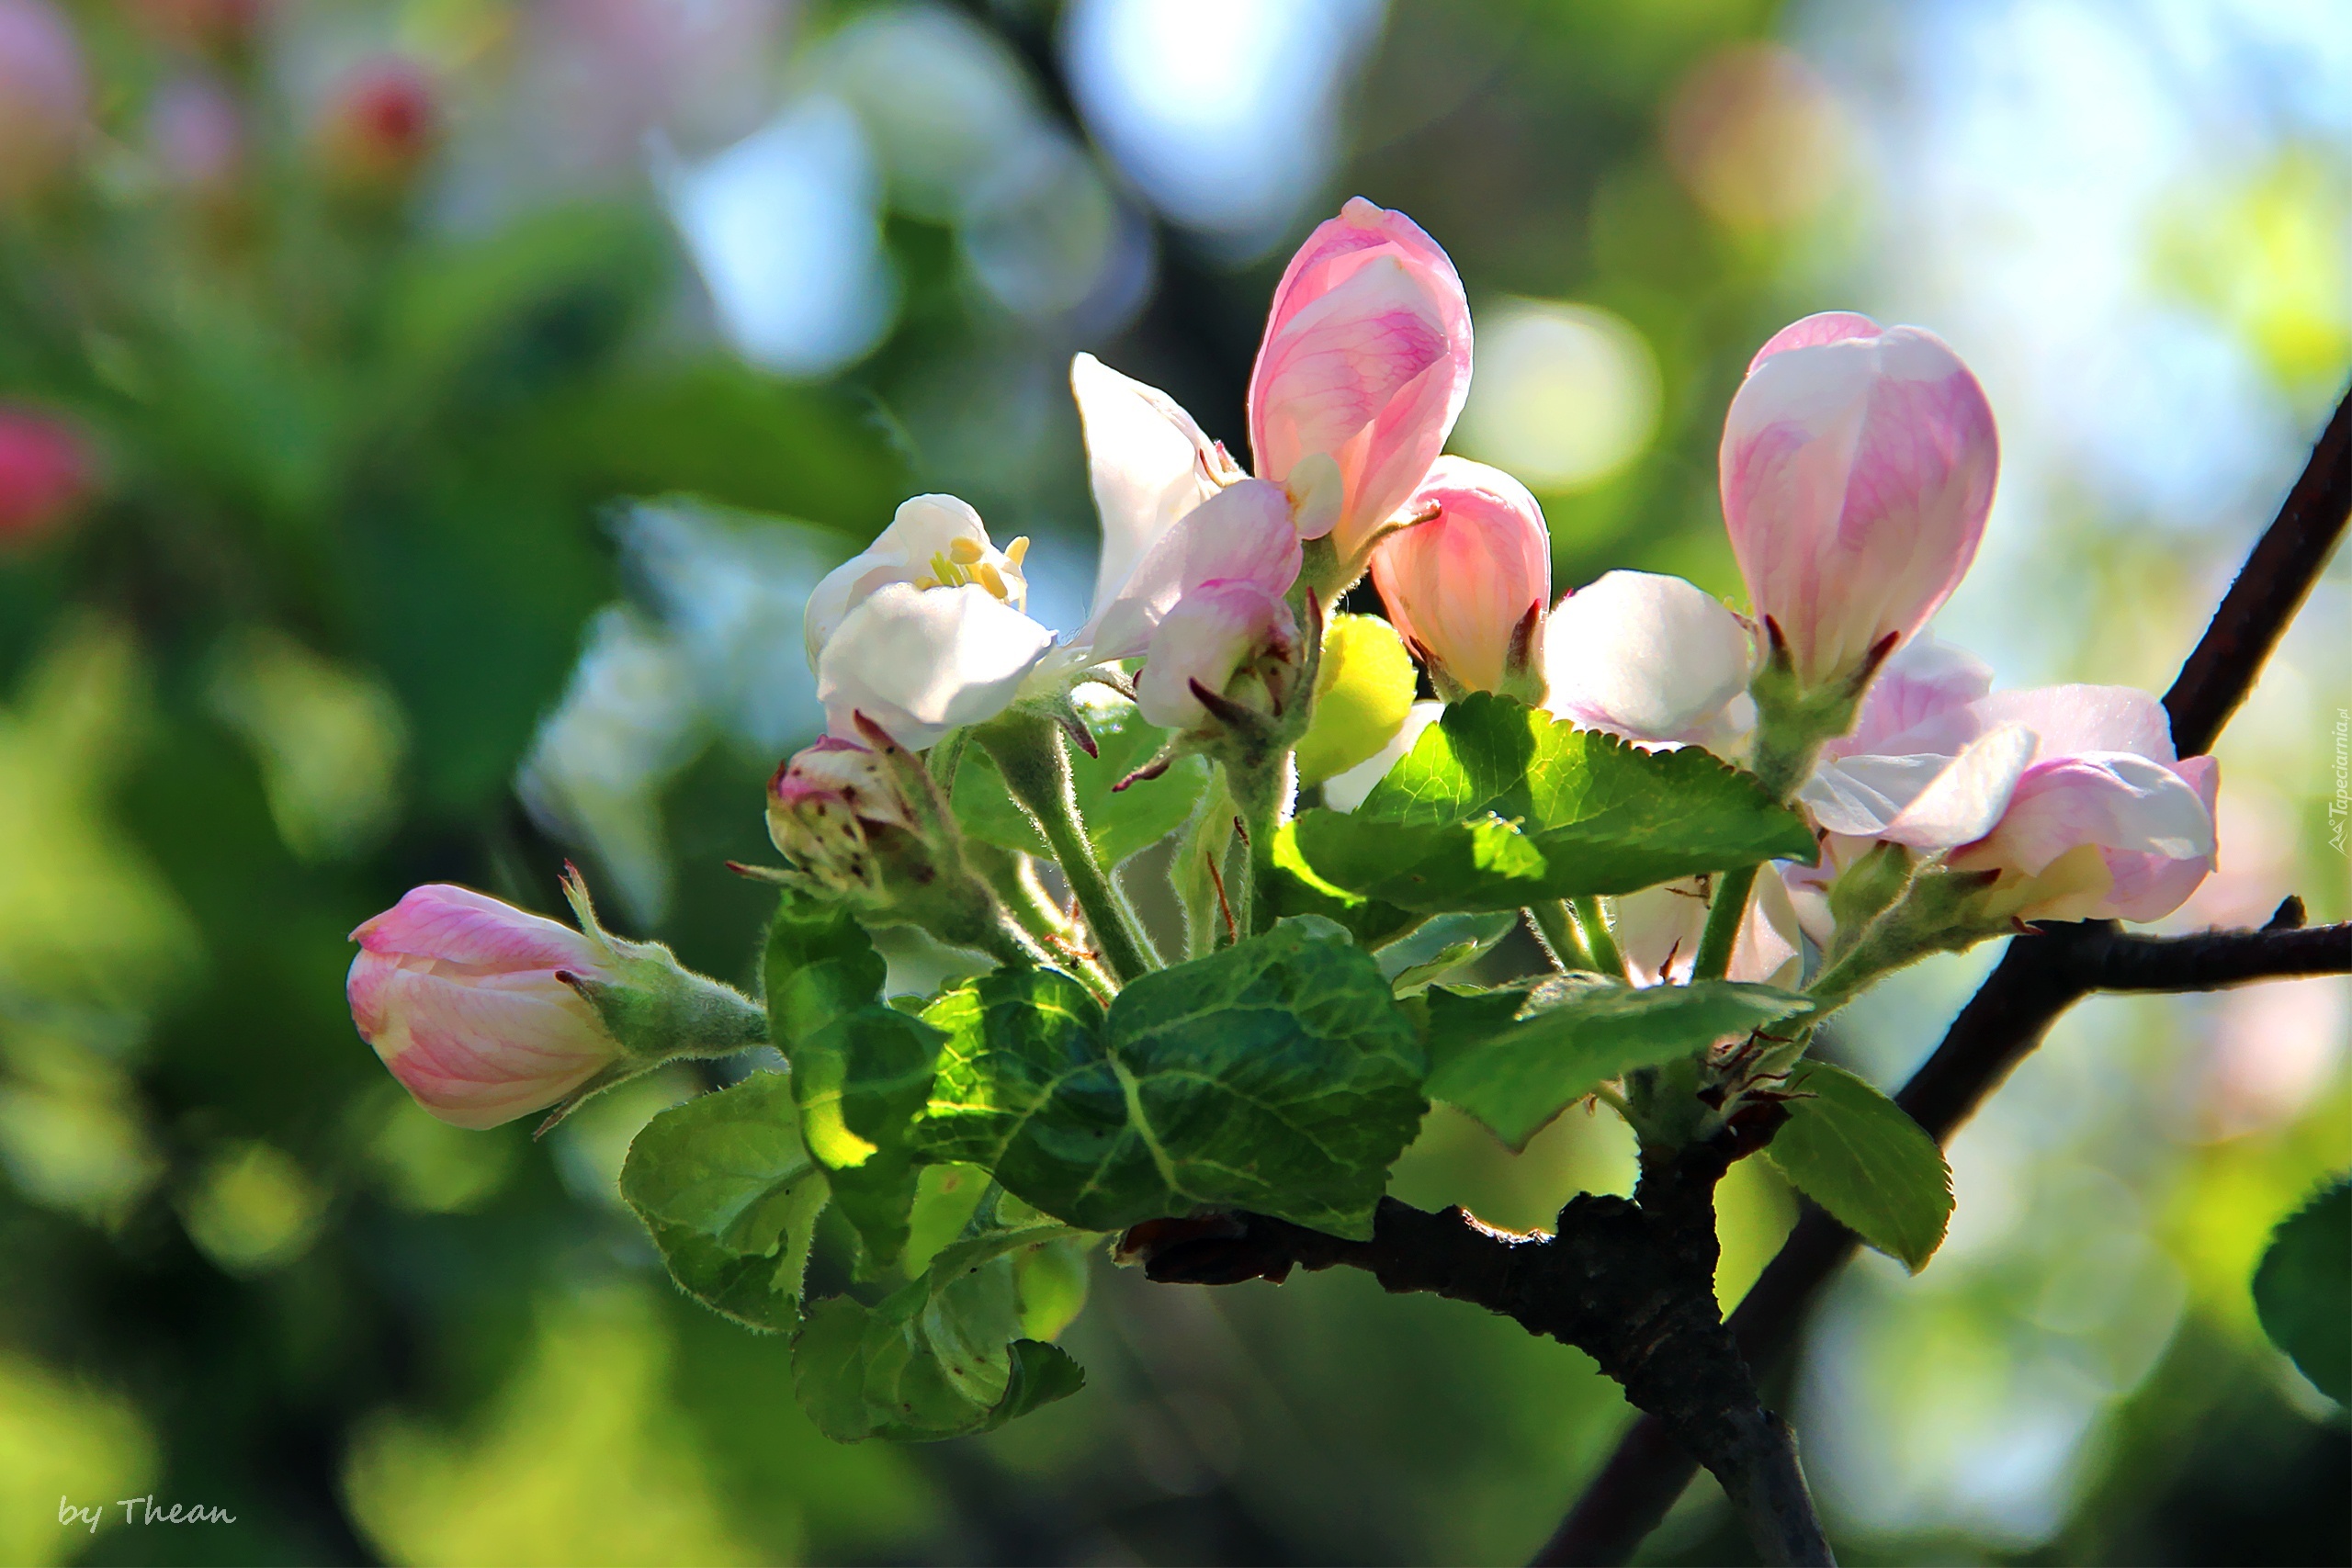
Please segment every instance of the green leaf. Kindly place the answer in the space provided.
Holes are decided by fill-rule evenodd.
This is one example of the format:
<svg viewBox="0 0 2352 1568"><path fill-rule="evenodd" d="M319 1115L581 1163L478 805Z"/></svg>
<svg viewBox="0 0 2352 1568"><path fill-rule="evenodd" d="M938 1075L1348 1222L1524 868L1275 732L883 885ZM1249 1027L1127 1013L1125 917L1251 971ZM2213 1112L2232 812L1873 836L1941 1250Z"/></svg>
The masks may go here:
<svg viewBox="0 0 2352 1568"><path fill-rule="evenodd" d="M1318 917L1338 925L1369 949L1409 932L1422 919L1419 913L1379 899L1365 897L1324 881L1299 853L1295 820L1278 829L1269 897L1278 917Z"/></svg>
<svg viewBox="0 0 2352 1568"><path fill-rule="evenodd" d="M1942 1242L1954 1203L1949 1168L1938 1145L1901 1108L1861 1077L1827 1063L1805 1062L1791 1077L1790 1119L1766 1147L1767 1155L1791 1183L1871 1245L1918 1273Z"/></svg>
<svg viewBox="0 0 2352 1568"><path fill-rule="evenodd" d="M1507 910L1545 898L1631 892L1697 873L1729 870L1773 858L1813 859L1815 842L1800 816L1775 802L1761 783L1695 747L1650 753L1602 732L1580 729L1505 697L1479 693L1453 705L1352 813L1310 810L1295 823L1297 849L1322 881L1349 892L1419 910Z"/></svg>
<svg viewBox="0 0 2352 1568"><path fill-rule="evenodd" d="M1720 1040L1770 1026L1807 1008L1807 998L1764 986L1711 979L1686 986L1634 987L1609 977L1577 975L1556 977L1527 989L1510 987L1474 993L1434 987L1428 992L1429 1093L1473 1114L1516 1152L1566 1107L1627 1071L1686 1057Z"/></svg>
<svg viewBox="0 0 2352 1568"><path fill-rule="evenodd" d="M1438 915L1423 921L1412 931L1374 952L1375 962L1391 981L1393 992L1401 998L1421 994L1434 982L1491 951L1519 923L1516 912Z"/></svg>
<svg viewBox="0 0 2352 1568"><path fill-rule="evenodd" d="M791 1076L800 1111L800 1129L808 1149L828 1176L836 1204L861 1238L860 1275L870 1278L896 1265L908 1241L919 1173L913 1125L930 1098L942 1040L938 1032L913 1017L877 1003L841 1016L798 1043Z"/></svg>
<svg viewBox="0 0 2352 1568"><path fill-rule="evenodd" d="M949 1038L921 1135L933 1156L987 1165L1012 1193L1087 1230L1110 1230L1211 1204L1249 1207L1343 1235L1365 1237L1389 1168L1413 1136L1424 1110L1421 1049L1375 964L1330 922L1300 918L1207 957L1143 976L1119 994L1106 1016L1079 983L1051 971L1000 971L938 1000L923 1016Z"/></svg>
<svg viewBox="0 0 2352 1568"><path fill-rule="evenodd" d="M1069 755L1079 810L1100 863L1110 868L1183 826L1209 781L1209 764L1197 755L1180 759L1163 774L1116 792L1114 787L1151 760L1168 740L1169 733L1147 723L1131 702L1107 695L1097 702L1091 687L1080 709L1099 749L1093 758L1073 746ZM953 802L958 821L970 837L1049 860L1054 857L1030 817L1011 796L994 762L980 747L968 748L958 765Z"/></svg>
<svg viewBox="0 0 2352 1568"><path fill-rule="evenodd" d="M2338 1177L2277 1227L2251 1283L2256 1308L2266 1333L2315 1387L2340 1404L2352 1404L2352 1177Z"/></svg>
<svg viewBox="0 0 2352 1568"><path fill-rule="evenodd" d="M888 964L845 907L785 893L770 928L763 963L763 980L773 1043L789 1057L798 1043L841 1016L878 1001Z"/></svg>
<svg viewBox="0 0 2352 1568"><path fill-rule="evenodd" d="M815 1221L827 1198L827 1183L802 1145L789 1080L784 1074L760 1073L737 1085L662 1111L639 1132L629 1149L621 1177L621 1194L647 1224L679 1285L708 1306L759 1329L789 1329L797 1320L801 1279Z"/></svg>
<svg viewBox="0 0 2352 1568"><path fill-rule="evenodd" d="M1084 1374L1066 1354L1026 1335L1024 1322L1041 1314L1023 1299L1023 1258L1035 1252L1066 1247L1077 1238L1062 1225L1044 1224L986 1232L944 1249L920 1277L871 1308L843 1295L813 1305L793 1347L797 1396L819 1428L839 1442L878 1437L901 1440L930 1440L984 1431L1080 1389Z"/></svg>

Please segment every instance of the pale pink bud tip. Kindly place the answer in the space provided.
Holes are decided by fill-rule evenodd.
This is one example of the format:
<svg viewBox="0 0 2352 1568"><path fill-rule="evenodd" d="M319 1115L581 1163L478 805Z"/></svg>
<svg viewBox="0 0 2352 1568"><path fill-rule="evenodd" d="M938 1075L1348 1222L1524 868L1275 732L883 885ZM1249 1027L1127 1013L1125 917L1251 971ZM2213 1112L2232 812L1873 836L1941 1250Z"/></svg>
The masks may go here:
<svg viewBox="0 0 2352 1568"><path fill-rule="evenodd" d="M1342 557L1351 557L1410 496L1442 450L1466 396L1473 355L1470 316L1460 279L1446 253L1408 219L1357 197L1313 232L1291 261L1275 292L1247 398L1250 430L1258 477L1289 487L1300 507L1300 532L1310 538L1330 532Z"/></svg>
<svg viewBox="0 0 2352 1568"><path fill-rule="evenodd" d="M413 889L395 908L366 922L351 934L363 949L351 966L346 993L357 1032L424 1110L445 1122L472 1130L491 1127L560 1101L621 1058L621 1046L569 980L601 981L610 978L606 952L597 942L573 930L461 886L433 885Z"/></svg>
<svg viewBox="0 0 2352 1568"><path fill-rule="evenodd" d="M1992 412L1973 373L1937 336L1913 326L1881 330L1866 317L1840 312L1812 316L1783 330L1760 350L1728 412L1720 457L1723 505L1733 547L1758 616L1778 626L1801 682L1814 686L1853 675L1879 644L1910 638L1947 598L1974 557L1994 491L1998 445Z"/></svg>
<svg viewBox="0 0 2352 1568"><path fill-rule="evenodd" d="M1543 513L1533 496L1511 476L1483 464L1441 457L1406 508L1407 515L1434 513L1387 536L1374 549L1370 571L1393 624L1419 656L1464 691L1498 691L1532 653L1529 617L1539 616L1550 595L1549 536Z"/></svg>
<svg viewBox="0 0 2352 1568"><path fill-rule="evenodd" d="M91 495L95 482L95 464L86 444L73 428L62 422L28 409L0 405L0 547L39 538L70 517Z"/></svg>

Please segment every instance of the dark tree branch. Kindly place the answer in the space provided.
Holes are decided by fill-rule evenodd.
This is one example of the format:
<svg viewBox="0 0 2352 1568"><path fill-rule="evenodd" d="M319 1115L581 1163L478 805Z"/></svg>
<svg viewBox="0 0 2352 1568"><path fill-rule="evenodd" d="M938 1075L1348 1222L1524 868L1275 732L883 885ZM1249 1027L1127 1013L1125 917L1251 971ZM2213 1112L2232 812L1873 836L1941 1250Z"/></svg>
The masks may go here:
<svg viewBox="0 0 2352 1568"><path fill-rule="evenodd" d="M2184 756L2208 752L2225 723L2252 689L2265 661L2312 587L2342 533L2352 504L2352 394L2346 395L2319 439L2303 473L2290 491L2277 518L2254 548L2163 701L2169 714L2176 750Z"/></svg>
<svg viewBox="0 0 2352 1568"><path fill-rule="evenodd" d="M2165 939L2120 935L2111 926L2053 927L2033 940L2016 940L1897 1100L1940 1143L1947 1140L2070 1005L2097 989L2153 990L2199 989L2277 975L2345 972L2346 927L2301 931L2301 906L2290 898L2269 931ZM2274 522L2259 540L2164 700L2180 755L2203 754L2241 703L2340 538L2352 508L2352 392L2340 403ZM1645 1413L1533 1562L1539 1564L1620 1563L1657 1527L1697 1468L1663 1423ZM1794 1232L1733 1314L1729 1325L1745 1357L1757 1364L1772 1365L1790 1350L1813 1297L1854 1251L1858 1238L1810 1205ZM2184 964L2210 965L2202 985L2177 984ZM2273 941L2278 931L2293 931L2289 943Z"/></svg>
<svg viewBox="0 0 2352 1568"><path fill-rule="evenodd" d="M1124 1244L1155 1281L1223 1285L1251 1278L1284 1279L1293 1267L1363 1269L1392 1292L1430 1292L1476 1304L1587 1351L1724 1483L1767 1562L1823 1564L1831 1561L1786 1425L1764 1407L1751 1375L1721 1316L1712 1288L1717 1257L1713 1190L1731 1163L1767 1141L1786 1112L1768 1103L1735 1119L1723 1134L1674 1158L1646 1160L1634 1199L1580 1193L1561 1212L1554 1235L1494 1230L1458 1207L1433 1214L1389 1199L1381 1201L1369 1241L1349 1241L1264 1215L1236 1212L1137 1226Z"/></svg>

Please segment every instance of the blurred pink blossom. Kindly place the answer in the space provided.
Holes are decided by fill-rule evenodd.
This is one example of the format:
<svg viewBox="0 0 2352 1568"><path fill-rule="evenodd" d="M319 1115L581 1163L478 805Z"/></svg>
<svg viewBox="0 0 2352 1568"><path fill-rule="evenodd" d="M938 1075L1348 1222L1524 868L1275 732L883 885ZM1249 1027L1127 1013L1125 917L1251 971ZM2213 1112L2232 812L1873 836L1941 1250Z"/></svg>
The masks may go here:
<svg viewBox="0 0 2352 1568"><path fill-rule="evenodd" d="M0 200L22 196L44 184L68 159L86 123L89 88L83 56L74 33L62 14L46 0L0 0Z"/></svg>
<svg viewBox="0 0 2352 1568"><path fill-rule="evenodd" d="M96 473L92 453L81 434L64 422L20 405L0 404L0 547L30 542L50 533L72 515L95 490Z"/></svg>

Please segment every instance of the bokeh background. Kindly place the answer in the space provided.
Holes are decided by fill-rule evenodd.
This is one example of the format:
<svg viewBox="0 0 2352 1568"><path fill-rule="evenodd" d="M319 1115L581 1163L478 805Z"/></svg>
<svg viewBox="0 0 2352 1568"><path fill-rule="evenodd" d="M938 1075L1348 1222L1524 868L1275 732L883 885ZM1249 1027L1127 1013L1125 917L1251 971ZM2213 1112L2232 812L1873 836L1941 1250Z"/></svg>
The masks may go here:
<svg viewBox="0 0 2352 1568"><path fill-rule="evenodd" d="M2018 683L2083 678L2162 687L2295 471L2352 365L2352 22L2338 0L989 0L961 6L738 0L0 0L0 1562L1508 1562L1542 1540L1629 1416L1588 1359L1466 1308L1331 1275L1216 1292L1153 1287L1103 1265L1069 1345L1091 1372L1084 1394L989 1437L921 1449L829 1446L794 1405L786 1353L674 1293L613 1185L633 1129L696 1082L664 1077L601 1100L549 1138L448 1131L409 1105L352 1032L341 995L349 929L420 881L455 878L545 909L563 855L579 857L619 924L721 976L746 976L766 898L719 863L763 857L759 785L814 719L797 621L808 587L918 489L966 495L1001 536L1024 532L1044 619L1075 625L1094 546L1066 362L1081 347L1170 390L1230 442L1268 292L1290 244L1352 192L1412 213L1458 260L1476 314L1478 373L1455 448L1517 471L1545 501L1561 589L1631 564L1736 593L1713 491L1719 420L1753 347L1787 319L1833 306L1932 326L1979 370L2002 423L2005 470L1984 557L1939 624ZM1921 1278L1867 1257L1827 1295L1785 1390L1834 1535L1850 1562L2343 1562L2352 1547L2346 1421L2257 1333L2245 1281L2267 1228L2352 1154L2352 987L2313 980L2206 998L2082 1006L1955 1144L1958 1221ZM2259 921L2288 891L2344 919L2347 863L2332 845L2352 581L2339 560L2222 743L2222 869L2169 926ZM1611 1122L1571 1113L1515 1161L1442 1108L1398 1174L1403 1196L1536 1225L1575 1188L1627 1188L1631 1152ZM1838 1047L1884 1084L1900 1081L1991 962L1991 952L1921 966L1858 1008ZM1791 1196L1754 1160L1724 1190L1724 1292L1743 1290L1792 1219ZM1745 1551L1703 1480L1647 1549L1654 1561L1739 1561ZM234 1524L125 1527L117 1498L229 1510ZM101 1529L57 1523L60 1502L109 1506Z"/></svg>

